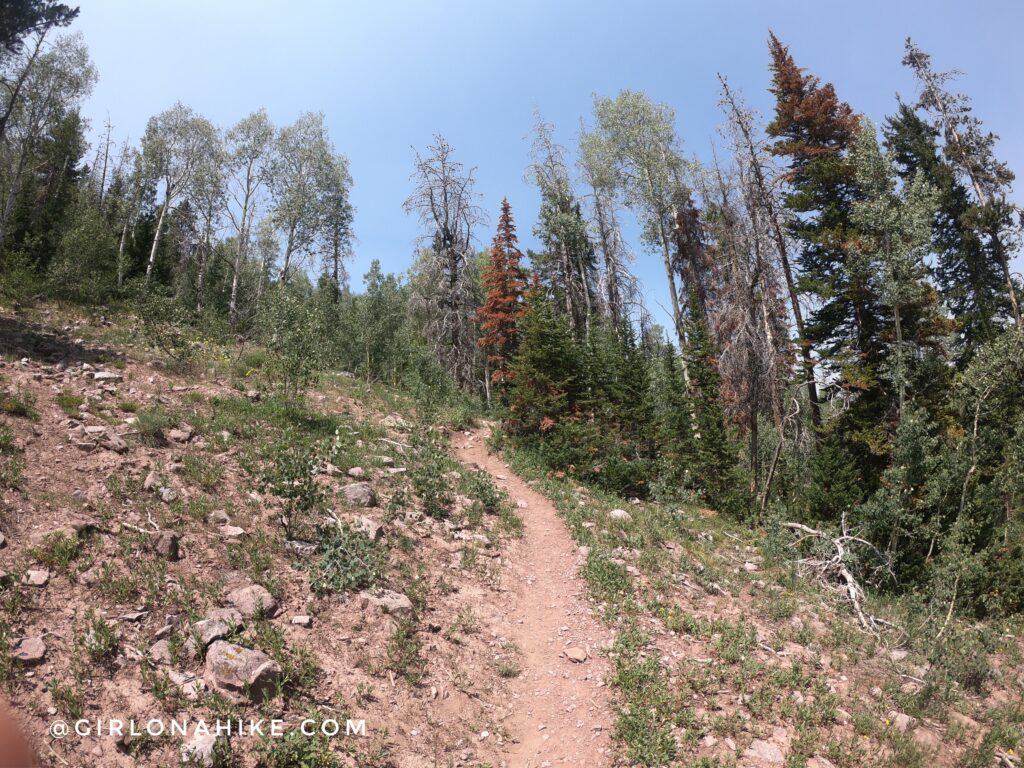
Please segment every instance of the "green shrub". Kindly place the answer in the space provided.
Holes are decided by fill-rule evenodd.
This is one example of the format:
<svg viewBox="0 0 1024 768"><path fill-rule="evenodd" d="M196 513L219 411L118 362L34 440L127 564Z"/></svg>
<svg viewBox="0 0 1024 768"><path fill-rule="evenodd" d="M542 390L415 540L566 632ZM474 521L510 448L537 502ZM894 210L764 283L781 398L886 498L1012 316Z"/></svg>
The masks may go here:
<svg viewBox="0 0 1024 768"><path fill-rule="evenodd" d="M454 469L455 464L441 448L428 436L421 436L416 439L416 463L411 473L411 479L414 492L422 501L424 514L432 518L441 519L448 517L455 499L454 489L446 474Z"/></svg>
<svg viewBox="0 0 1024 768"><path fill-rule="evenodd" d="M169 428L173 425L174 421L171 415L158 404L144 409L137 412L136 417L135 428L141 442L146 445L153 447L158 447L164 444L164 430Z"/></svg>
<svg viewBox="0 0 1024 768"><path fill-rule="evenodd" d="M384 573L387 560L387 551L383 546L372 541L364 532L354 529L345 522L321 529L319 539L319 554L309 567L310 573L310 586L317 595L349 592L372 587L377 583Z"/></svg>
<svg viewBox="0 0 1024 768"><path fill-rule="evenodd" d="M77 418L81 415L79 410L81 405L85 402L83 397L71 393L61 392L55 397L55 401L58 406L64 413L70 417Z"/></svg>

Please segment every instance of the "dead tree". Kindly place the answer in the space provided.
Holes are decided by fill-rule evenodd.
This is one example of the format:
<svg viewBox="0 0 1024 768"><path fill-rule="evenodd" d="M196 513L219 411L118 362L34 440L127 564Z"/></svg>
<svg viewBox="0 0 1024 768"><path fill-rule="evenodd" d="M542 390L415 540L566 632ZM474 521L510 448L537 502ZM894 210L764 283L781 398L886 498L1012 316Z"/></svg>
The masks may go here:
<svg viewBox="0 0 1024 768"><path fill-rule="evenodd" d="M475 381L476 338L473 319L472 288L468 273L474 227L484 222L484 213L477 204L472 169L465 171L462 164L453 159L453 149L439 133L425 156L415 150L414 190L404 204L405 213L415 213L426 231L421 240L426 246L419 268L420 274L416 297L426 313L424 335L430 340L439 361L459 385L468 386Z"/></svg>

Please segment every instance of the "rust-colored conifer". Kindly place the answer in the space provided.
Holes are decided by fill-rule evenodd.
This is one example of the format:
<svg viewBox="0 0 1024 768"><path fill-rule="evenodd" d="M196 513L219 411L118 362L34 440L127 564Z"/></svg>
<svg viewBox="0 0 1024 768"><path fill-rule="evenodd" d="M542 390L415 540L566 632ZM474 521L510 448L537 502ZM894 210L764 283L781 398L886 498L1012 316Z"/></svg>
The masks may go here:
<svg viewBox="0 0 1024 768"><path fill-rule="evenodd" d="M482 333L479 346L487 351L492 383L499 385L509 377L508 364L518 344L518 323L524 311L523 298L526 286L521 264L522 254L518 247L518 240L509 202L504 198L496 234L491 249L488 264L482 276L483 287L486 293L484 303L478 310L477 317Z"/></svg>

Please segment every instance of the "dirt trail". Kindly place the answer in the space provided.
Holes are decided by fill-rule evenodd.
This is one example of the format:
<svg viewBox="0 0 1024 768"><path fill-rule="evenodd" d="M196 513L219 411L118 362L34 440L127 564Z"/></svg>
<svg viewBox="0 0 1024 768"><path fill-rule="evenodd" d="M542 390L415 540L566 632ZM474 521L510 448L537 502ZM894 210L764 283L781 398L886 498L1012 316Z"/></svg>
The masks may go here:
<svg viewBox="0 0 1024 768"><path fill-rule="evenodd" d="M466 465L475 464L487 471L514 502L526 502L518 511L525 525L522 540L510 544L504 581L510 588L500 595L504 604L496 606L507 623L503 633L519 646L522 674L512 682L513 700L508 704L513 713L506 724L514 741L509 750L509 764L518 768L535 768L565 766L609 767L613 760L610 731L613 722L605 683L610 665L599 649L612 635L592 614L578 570L580 554L553 505L486 450L487 428L453 436L455 455ZM570 648L584 648L588 654L585 663L573 663L563 652Z"/></svg>

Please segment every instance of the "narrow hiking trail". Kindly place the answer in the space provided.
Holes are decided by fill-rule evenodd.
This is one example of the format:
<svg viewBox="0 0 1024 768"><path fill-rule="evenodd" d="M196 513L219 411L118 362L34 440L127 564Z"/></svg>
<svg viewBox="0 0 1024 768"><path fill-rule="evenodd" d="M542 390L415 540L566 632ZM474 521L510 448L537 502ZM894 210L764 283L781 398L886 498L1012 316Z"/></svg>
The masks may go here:
<svg viewBox="0 0 1024 768"><path fill-rule="evenodd" d="M599 650L611 639L611 632L593 615L579 571L580 553L552 503L505 466L501 459L487 452L488 427L454 434L452 441L456 457L466 466L478 465L517 504L524 524L523 538L509 543L505 579L508 589L499 595L502 604L494 607L507 625L504 633L520 648L521 675L512 682L511 716L506 724L514 741L509 750L509 764L515 768L538 768L563 766L610 767L614 760L610 734L613 723L606 683L610 662ZM581 648L587 656L581 663L568 658Z"/></svg>

